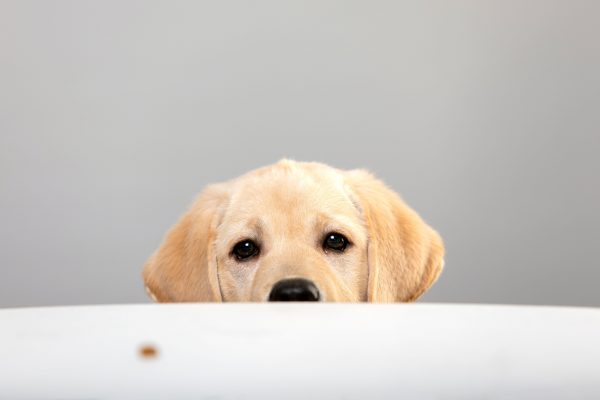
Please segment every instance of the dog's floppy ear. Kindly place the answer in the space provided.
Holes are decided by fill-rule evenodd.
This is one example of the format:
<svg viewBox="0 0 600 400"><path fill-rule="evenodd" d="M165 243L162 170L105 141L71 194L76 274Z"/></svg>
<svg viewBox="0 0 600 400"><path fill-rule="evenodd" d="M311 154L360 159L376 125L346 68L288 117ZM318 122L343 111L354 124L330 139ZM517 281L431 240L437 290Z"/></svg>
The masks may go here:
<svg viewBox="0 0 600 400"><path fill-rule="evenodd" d="M416 300L435 282L443 268L444 247L440 236L420 218L418 214L407 206L398 195L369 173L363 170L351 170L346 175L346 182L363 215L368 232L368 261L369 265L368 302L407 302Z"/></svg>
<svg viewBox="0 0 600 400"><path fill-rule="evenodd" d="M222 301L218 280L216 262L213 246L216 228L223 210L226 206L228 196L224 185L213 185L205 189L196 200L192 206L171 229L167 234L160 246L144 266L143 277L147 292L153 300L160 302L167 302Z"/></svg>

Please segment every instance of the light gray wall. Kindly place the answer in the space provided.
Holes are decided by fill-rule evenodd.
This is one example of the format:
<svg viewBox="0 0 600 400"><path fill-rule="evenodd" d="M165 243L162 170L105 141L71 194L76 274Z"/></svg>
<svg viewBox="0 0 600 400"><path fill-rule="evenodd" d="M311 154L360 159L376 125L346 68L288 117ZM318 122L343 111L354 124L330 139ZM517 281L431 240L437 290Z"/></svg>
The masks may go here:
<svg viewBox="0 0 600 400"><path fill-rule="evenodd" d="M448 268L425 301L600 305L600 157L600 1L532 1L528 0L342 1L315 0L267 1L116 1L1 1L0 16L0 306L146 302L139 275L142 264L204 184L224 180L283 157L322 161L342 168L367 167L389 183L445 237Z"/></svg>

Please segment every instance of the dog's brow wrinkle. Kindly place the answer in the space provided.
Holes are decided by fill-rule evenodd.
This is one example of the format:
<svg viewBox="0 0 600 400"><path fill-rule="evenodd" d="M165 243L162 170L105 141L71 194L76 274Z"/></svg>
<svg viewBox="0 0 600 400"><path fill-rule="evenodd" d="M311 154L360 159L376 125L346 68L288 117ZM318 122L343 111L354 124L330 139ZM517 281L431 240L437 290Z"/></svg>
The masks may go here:
<svg viewBox="0 0 600 400"><path fill-rule="evenodd" d="M344 187L344 193L347 198L353 205L359 213L362 216L364 212L363 208L357 200L347 184L344 184L343 189Z"/></svg>

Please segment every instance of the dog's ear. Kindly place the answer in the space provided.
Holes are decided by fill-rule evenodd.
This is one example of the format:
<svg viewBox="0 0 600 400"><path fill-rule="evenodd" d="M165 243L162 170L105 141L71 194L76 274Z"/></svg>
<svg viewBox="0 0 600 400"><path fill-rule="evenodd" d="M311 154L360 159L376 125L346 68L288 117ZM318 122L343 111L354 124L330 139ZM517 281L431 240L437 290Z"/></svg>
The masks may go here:
<svg viewBox="0 0 600 400"><path fill-rule="evenodd" d="M213 247L217 225L228 200L227 190L224 185L213 185L204 190L196 200L192 206L170 230L159 247L144 266L143 277L146 289L150 297L157 302L187 302L222 301L217 274L216 260Z"/></svg>
<svg viewBox="0 0 600 400"><path fill-rule="evenodd" d="M362 170L354 170L346 172L346 182L355 201L361 210L368 232L368 261L369 265L368 302L408 302L416 300L436 281L443 268L444 247L440 236L420 218L418 214L407 206L398 195L369 173Z"/></svg>

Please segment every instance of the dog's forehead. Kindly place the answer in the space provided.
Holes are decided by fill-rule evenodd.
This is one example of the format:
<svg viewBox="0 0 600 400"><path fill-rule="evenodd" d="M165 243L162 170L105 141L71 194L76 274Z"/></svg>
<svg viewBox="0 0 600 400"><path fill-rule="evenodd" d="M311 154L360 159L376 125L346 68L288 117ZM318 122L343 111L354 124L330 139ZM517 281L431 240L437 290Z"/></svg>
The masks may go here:
<svg viewBox="0 0 600 400"><path fill-rule="evenodd" d="M284 214L287 220L315 214L326 215L355 213L355 207L345 187L345 182L342 172L333 168L318 164L304 165L292 162L284 163L280 162L269 168L258 170L243 177L235 182L230 202L228 215L234 215L238 218L252 218L257 216L268 217L273 215Z"/></svg>

